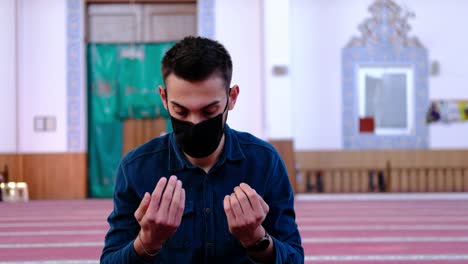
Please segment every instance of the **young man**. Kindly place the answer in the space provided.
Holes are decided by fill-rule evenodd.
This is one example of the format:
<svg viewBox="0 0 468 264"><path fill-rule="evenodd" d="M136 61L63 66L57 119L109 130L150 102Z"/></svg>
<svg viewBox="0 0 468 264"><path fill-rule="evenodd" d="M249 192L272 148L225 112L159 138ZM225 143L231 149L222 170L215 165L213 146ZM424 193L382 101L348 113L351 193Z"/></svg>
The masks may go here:
<svg viewBox="0 0 468 264"><path fill-rule="evenodd" d="M232 65L230 56L223 46L215 41L199 37L187 37L170 49L163 59L162 68L165 87L159 87L160 96L171 117L174 132L154 139L133 150L122 160L117 173L114 197L114 209L108 219L110 226L101 258L102 263L304 263L304 255L300 237L295 220L292 190L284 164L277 152L267 143L249 134L233 130L226 124L227 113L234 108L239 92L237 84L231 87Z"/></svg>

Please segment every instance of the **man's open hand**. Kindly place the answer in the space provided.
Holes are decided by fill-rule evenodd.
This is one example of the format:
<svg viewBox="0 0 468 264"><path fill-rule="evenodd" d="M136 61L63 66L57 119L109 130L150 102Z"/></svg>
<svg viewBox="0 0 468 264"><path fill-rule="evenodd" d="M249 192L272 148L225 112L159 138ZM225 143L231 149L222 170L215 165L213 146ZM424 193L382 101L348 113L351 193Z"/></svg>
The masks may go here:
<svg viewBox="0 0 468 264"><path fill-rule="evenodd" d="M141 244L146 251L154 252L161 248L163 243L172 236L180 225L185 205L185 191L182 187L182 182L173 175L167 180L164 176L159 180L152 194L146 193L134 215L141 228L139 235ZM137 246L135 246L138 252Z"/></svg>
<svg viewBox="0 0 468 264"><path fill-rule="evenodd" d="M250 246L264 236L265 230L261 224L264 221L269 210L269 207L260 195L246 183L241 183L240 185L234 188L234 192L230 195L226 195L224 199L224 208L227 218L229 229L232 235L238 238L241 243L245 246Z"/></svg>

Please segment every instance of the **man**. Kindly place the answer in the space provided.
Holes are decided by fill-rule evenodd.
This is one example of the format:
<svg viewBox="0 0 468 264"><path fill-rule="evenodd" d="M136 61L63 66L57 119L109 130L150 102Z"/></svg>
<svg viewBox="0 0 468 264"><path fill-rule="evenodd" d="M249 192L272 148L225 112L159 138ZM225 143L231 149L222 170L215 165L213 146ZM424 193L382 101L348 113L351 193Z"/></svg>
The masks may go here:
<svg viewBox="0 0 468 264"><path fill-rule="evenodd" d="M304 255L300 237L295 220L292 190L283 161L271 146L249 134L235 131L226 124L227 113L234 108L239 92L237 84L231 87L232 65L230 56L223 46L215 41L199 37L187 37L170 49L163 59L162 68L165 87L159 87L160 96L170 115L174 132L152 140L133 150L122 160L117 173L114 197L114 209L108 219L110 226L101 258L102 263L303 263Z"/></svg>

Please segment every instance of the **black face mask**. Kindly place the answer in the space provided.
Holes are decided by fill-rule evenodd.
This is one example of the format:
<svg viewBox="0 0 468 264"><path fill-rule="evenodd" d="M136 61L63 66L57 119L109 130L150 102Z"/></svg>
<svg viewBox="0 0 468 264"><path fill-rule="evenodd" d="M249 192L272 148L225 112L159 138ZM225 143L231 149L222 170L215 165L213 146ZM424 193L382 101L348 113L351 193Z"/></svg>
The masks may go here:
<svg viewBox="0 0 468 264"><path fill-rule="evenodd" d="M185 153L194 158L203 158L208 156L214 152L218 146L224 133L223 114L227 109L228 101L225 108L222 113L210 119L201 122L197 124L194 124L190 122L180 120L170 116L177 143Z"/></svg>

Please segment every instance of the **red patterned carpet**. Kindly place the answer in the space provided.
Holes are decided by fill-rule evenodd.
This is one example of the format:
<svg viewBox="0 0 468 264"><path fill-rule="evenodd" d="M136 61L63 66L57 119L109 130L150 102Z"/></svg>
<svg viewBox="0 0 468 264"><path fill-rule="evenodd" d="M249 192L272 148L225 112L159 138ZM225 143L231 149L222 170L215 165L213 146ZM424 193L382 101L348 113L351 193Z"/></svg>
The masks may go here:
<svg viewBox="0 0 468 264"><path fill-rule="evenodd" d="M307 263L341 263L345 264L370 263L386 264L391 263L425 263L429 264L444 263L457 264L468 263L468 194L397 194L377 195L298 195L296 201L297 219L302 236ZM63 263L99 263L99 258L107 228L106 218L112 208L112 202L108 200L81 200L79 201L34 201L27 203L0 203L0 264L26 263L30 264Z"/></svg>

